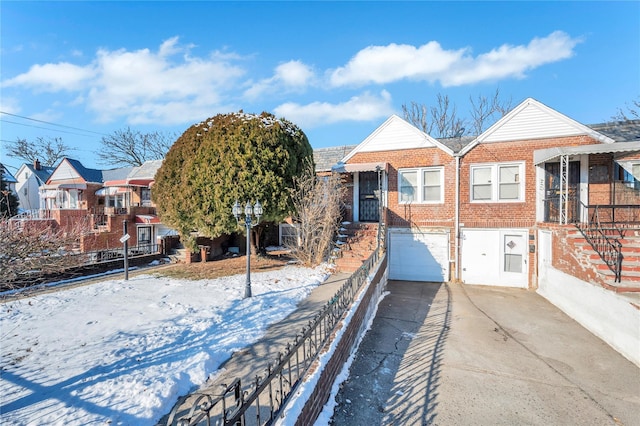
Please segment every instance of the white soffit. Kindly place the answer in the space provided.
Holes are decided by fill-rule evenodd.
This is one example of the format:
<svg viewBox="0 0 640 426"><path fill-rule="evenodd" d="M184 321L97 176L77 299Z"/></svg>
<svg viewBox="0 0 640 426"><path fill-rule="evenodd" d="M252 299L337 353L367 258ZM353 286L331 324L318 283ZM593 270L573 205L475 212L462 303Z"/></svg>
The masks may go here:
<svg viewBox="0 0 640 426"><path fill-rule="evenodd" d="M508 114L497 122L478 137L477 142L484 143L564 137L583 135L587 135L603 143L614 143L612 139L589 128L529 97Z"/></svg>
<svg viewBox="0 0 640 426"><path fill-rule="evenodd" d="M403 119L396 115L393 115L388 119L373 132L361 143L345 157L340 162L346 162L356 154L363 152L371 152L390 151L432 147L436 147L453 156L453 152L450 149Z"/></svg>

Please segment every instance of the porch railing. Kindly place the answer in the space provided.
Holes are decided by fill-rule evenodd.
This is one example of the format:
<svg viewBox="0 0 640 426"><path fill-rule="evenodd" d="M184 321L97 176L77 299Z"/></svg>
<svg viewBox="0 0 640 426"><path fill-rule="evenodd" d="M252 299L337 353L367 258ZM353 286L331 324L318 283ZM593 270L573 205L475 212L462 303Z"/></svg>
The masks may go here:
<svg viewBox="0 0 640 426"><path fill-rule="evenodd" d="M581 223L576 224L581 233L613 273L615 277L615 282L621 282L622 262L623 258L622 251L622 245L617 238L607 234L613 231L622 236L619 229L614 226L607 227L603 226L601 219L599 206L586 206L582 203L583 209L587 209L592 212L589 223L585 224ZM609 224L614 224L615 222L603 222Z"/></svg>
<svg viewBox="0 0 640 426"><path fill-rule="evenodd" d="M178 413L180 406L176 406L169 415L166 425L192 426L202 423L209 425L270 425L275 419L318 356L320 351L334 331L337 324L352 304L359 290L366 281L370 272L378 262L383 248L378 248L368 259L343 285L333 297L285 348L278 355L274 363L268 365L264 377L256 376L254 381L244 388L239 378L235 379L231 385L224 385L224 390L217 395L198 393L193 404L187 413Z"/></svg>
<svg viewBox="0 0 640 426"><path fill-rule="evenodd" d="M560 223L562 213L560 209L560 199L557 195L543 199L544 207L544 221L548 223ZM579 221L579 201L577 196L570 195L565 202L567 202L566 219L567 223L574 223Z"/></svg>
<svg viewBox="0 0 640 426"><path fill-rule="evenodd" d="M628 225L636 225L640 224L640 204L610 204L612 205L603 204L584 206L583 207L588 213L588 217L593 221L595 217L602 226L608 226L619 230L623 229Z"/></svg>

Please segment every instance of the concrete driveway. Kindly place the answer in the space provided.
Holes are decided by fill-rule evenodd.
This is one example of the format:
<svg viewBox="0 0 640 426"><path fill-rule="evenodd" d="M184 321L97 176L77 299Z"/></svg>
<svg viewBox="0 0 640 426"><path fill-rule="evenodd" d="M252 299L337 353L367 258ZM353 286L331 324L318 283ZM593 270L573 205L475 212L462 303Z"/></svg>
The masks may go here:
<svg viewBox="0 0 640 426"><path fill-rule="evenodd" d="M381 302L372 327L363 340L351 368L349 378L344 382L338 395L332 424L339 425L640 425L640 369L534 292L518 289L476 286L390 281L387 288L389 293Z"/></svg>

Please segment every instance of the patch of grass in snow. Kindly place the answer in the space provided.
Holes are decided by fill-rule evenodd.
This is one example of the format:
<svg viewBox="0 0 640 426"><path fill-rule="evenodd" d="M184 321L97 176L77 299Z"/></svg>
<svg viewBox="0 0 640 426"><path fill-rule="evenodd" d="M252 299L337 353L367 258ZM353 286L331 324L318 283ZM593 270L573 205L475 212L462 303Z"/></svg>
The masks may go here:
<svg viewBox="0 0 640 426"><path fill-rule="evenodd" d="M205 262L200 262L188 264L180 263L157 271L155 275L179 279L199 280L204 279L213 279L233 275L246 273L246 256L237 256L239 257L227 258ZM251 272L262 272L270 270L279 269L285 266L290 259L284 257L280 258L260 256L251 256Z"/></svg>

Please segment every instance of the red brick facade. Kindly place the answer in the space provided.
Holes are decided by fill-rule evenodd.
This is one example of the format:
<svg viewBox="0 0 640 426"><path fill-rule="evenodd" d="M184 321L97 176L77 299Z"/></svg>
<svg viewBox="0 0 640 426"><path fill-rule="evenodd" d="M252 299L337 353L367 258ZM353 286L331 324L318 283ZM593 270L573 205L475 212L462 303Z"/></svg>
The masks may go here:
<svg viewBox="0 0 640 426"><path fill-rule="evenodd" d="M347 164L386 163L386 208L382 218L388 228L447 229L451 234L450 255L458 278L463 247L460 240L463 230L518 230L527 231L528 239L525 252L529 287L536 286L536 267L537 253L536 234L538 221L542 222L540 216L543 201L541 195L546 189L546 181L541 181L540 169L544 170L544 164L537 166L534 162L534 152L559 147L574 147L603 144L596 134L586 132L582 135L538 138L497 142L481 142L456 156L449 153L447 148L442 145L419 148L405 148L409 145L405 139L400 142L405 149L380 151L381 141L373 141L375 148L368 152L366 144L348 156ZM580 197L587 204L605 204L620 203L622 199L636 204L640 202L637 192L626 187L614 188L614 158L612 154L588 154L588 164L584 164L585 156L581 157L580 182L588 182L588 199ZM434 204L416 202L404 203L399 200L399 170L418 168L441 167L443 171L443 202ZM497 195L492 195L491 200L475 201L471 199L473 167L480 167L491 170L494 178L505 165L512 165L520 170L519 182L525 181L519 188L517 200L499 201ZM345 175L348 182L347 220L358 221L353 216L354 195L357 182L353 183L354 175ZM456 229L456 189L459 191L458 208L458 229ZM640 153L625 154L624 159L639 159ZM491 190L497 194L499 182L491 182ZM393 135L386 134L379 140L393 141ZM588 167L589 177L584 176ZM460 163L457 171L456 159ZM557 157L551 163L560 161ZM457 173L459 181L456 188Z"/></svg>
<svg viewBox="0 0 640 426"><path fill-rule="evenodd" d="M350 159L348 163L388 162L388 172L388 204L386 222L389 227L453 227L455 211L455 158L437 147L409 149L410 150L358 153ZM436 204L407 203L400 203L398 197L398 171L407 168L434 167L432 166L441 166L444 170L444 202Z"/></svg>

